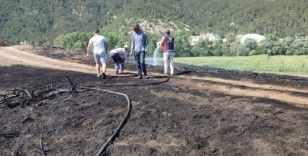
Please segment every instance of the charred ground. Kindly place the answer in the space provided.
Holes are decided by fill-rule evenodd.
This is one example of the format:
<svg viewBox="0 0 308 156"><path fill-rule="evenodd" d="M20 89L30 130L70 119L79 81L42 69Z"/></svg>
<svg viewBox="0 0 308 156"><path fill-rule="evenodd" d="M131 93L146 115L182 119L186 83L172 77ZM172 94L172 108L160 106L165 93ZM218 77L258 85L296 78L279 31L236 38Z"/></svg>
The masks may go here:
<svg viewBox="0 0 308 156"><path fill-rule="evenodd" d="M8 67L0 67L0 90L2 94L11 89L35 88L33 86L46 86L52 83L63 88L69 88L70 86L65 78L66 75L70 77L80 86L90 86L122 92L129 95L133 104L133 109L130 118L118 137L108 149L108 155L308 155L308 107L298 107L290 103L262 98L253 97L233 96L226 93L220 93L202 89L198 85L208 85L214 82L195 80L189 80L179 77L173 77L168 82L166 77L160 76L153 76L145 80L140 80L128 73L123 76L109 76L107 80L99 80L94 75L68 71L62 71L26 66L17 65ZM112 94L93 91L86 91L74 96L64 94L40 101L31 103L27 106L20 106L11 108L1 105L0 110L0 155L8 155L13 152L25 155L41 155L40 142L41 138L47 155L94 155L102 144L107 140L126 112L125 99ZM227 77L231 79L239 79L262 83L293 87L302 89L307 87L307 78L248 73L240 73L228 71L219 71L211 69L195 72L189 67L182 67L178 72L183 75ZM150 72L161 71L161 68L150 68ZM134 69L134 66L128 66L128 69ZM82 61L81 57L75 61Z"/></svg>

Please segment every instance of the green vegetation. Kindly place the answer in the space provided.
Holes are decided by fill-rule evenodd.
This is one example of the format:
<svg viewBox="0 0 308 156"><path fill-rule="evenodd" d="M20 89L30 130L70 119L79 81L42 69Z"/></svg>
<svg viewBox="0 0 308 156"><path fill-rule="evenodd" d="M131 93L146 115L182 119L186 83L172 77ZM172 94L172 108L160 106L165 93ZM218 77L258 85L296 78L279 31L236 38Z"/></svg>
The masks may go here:
<svg viewBox="0 0 308 156"><path fill-rule="evenodd" d="M110 1L104 0L100 1L90 0L85 1L81 0L76 0L72 1L66 0L56 0L52 1L48 0L0 0L0 39L5 39L15 42L24 41L47 42L45 41L53 42L59 35L74 32L78 32L83 31L88 32L92 30L96 27L103 28L110 28L111 32L123 34L127 33L135 22L142 19L148 20L155 19L160 19L164 21L172 21L181 28L181 23L188 25L190 34L197 34L201 32L209 32L224 35L228 33L243 34L249 33L270 34L274 34L279 37L294 36L306 36L308 33L308 0L302 0L223 0L219 1L207 0L196 0L192 1L182 0L141 0L116 0Z"/></svg>
<svg viewBox="0 0 308 156"><path fill-rule="evenodd" d="M177 32L177 31L173 33L175 37L176 49L176 57L217 56L246 56L266 54L269 55L308 55L308 41L306 37L293 37L279 38L273 35L267 36L266 40L259 44L257 44L255 40L249 39L242 43L238 40L225 38L228 40L226 42L220 41L210 41L206 40L199 43L193 46L190 45L189 38L189 34L186 32ZM73 32L65 35L61 35L56 38L54 42L54 46L62 47L67 49L84 50L92 33L77 32ZM131 37L129 33L116 33L107 29L101 29L103 30L102 34L108 39L109 46L110 48L121 47L125 44L129 45ZM160 40L161 36L158 35L148 34L150 45L148 56L152 56L154 51L156 47L156 43Z"/></svg>
<svg viewBox="0 0 308 156"><path fill-rule="evenodd" d="M151 0L116 0L110 1L104 0L100 1L90 0L86 1L78 0L71 1L67 0L57 0L53 1L47 0L0 0L0 38L14 42L25 41L23 40L39 43L47 42L53 45L69 49L75 49L84 50L91 35L91 31L95 28L100 28L103 35L108 39L110 48L119 47L130 43L132 25L138 22L146 22L142 26L146 25L145 29L149 37L150 45L150 50L148 54L151 56L156 46L156 42L160 40L165 29L171 28L176 42L177 57L206 56L246 56L266 54L270 56L275 55L308 55L308 42L307 38L308 30L308 0L223 0L219 1L205 0L196 0L192 1L182 0L167 0L163 1ZM208 41L203 41L193 46L190 45L189 38L192 35L196 35L207 32L217 34L227 42L218 41L214 42ZM261 45L252 40L247 40L241 44L235 37L239 34L245 34L248 33L257 33L263 35L267 38Z"/></svg>
<svg viewBox="0 0 308 156"><path fill-rule="evenodd" d="M226 42L219 41L215 42L208 41L204 41L198 44L191 49L192 52L187 56L247 56L264 54L271 55L308 55L308 39L305 37L296 37L298 38L293 37L279 38L273 35L269 35L271 36L266 36L267 39L259 44L257 44L255 40L250 39L246 39L244 43L241 44L239 40L229 40ZM180 52L178 56L183 56ZM176 49L181 50L182 49Z"/></svg>
<svg viewBox="0 0 308 156"><path fill-rule="evenodd" d="M200 66L204 66L212 68L216 68L230 70L248 71L267 72L291 72L304 73L308 73L308 56L275 56L260 55L256 56L245 56L231 57L194 57L176 58L176 62L181 63L195 65Z"/></svg>
<svg viewBox="0 0 308 156"><path fill-rule="evenodd" d="M91 33L77 32L73 32L75 33L69 33L65 35L61 35L56 38L54 42L54 45L58 47L66 48L67 49L80 50L84 50L86 47L88 43L89 39L90 38L92 37Z"/></svg>

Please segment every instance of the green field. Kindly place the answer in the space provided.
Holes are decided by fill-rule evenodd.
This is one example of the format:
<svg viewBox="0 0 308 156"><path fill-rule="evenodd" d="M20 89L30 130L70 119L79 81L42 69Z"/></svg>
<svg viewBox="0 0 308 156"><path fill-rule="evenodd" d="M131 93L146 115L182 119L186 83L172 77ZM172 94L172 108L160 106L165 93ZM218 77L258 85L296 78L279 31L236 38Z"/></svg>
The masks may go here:
<svg viewBox="0 0 308 156"><path fill-rule="evenodd" d="M227 57L184 57L174 59L177 63L181 63L199 66L203 66L213 68L225 69L230 70L248 71L263 72L271 72L294 73L301 73L308 74L308 55L296 56L275 56L259 55L254 56L249 56Z"/></svg>

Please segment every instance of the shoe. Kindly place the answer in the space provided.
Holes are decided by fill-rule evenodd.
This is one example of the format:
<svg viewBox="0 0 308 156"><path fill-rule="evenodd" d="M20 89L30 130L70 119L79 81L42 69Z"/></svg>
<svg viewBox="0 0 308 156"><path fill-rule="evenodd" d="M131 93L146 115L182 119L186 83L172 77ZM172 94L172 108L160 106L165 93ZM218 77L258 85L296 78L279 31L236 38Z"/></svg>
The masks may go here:
<svg viewBox="0 0 308 156"><path fill-rule="evenodd" d="M102 75L103 80L104 79L106 79L106 76L104 72Z"/></svg>
<svg viewBox="0 0 308 156"><path fill-rule="evenodd" d="M144 78L140 75L139 74L138 79L142 79Z"/></svg>
<svg viewBox="0 0 308 156"><path fill-rule="evenodd" d="M146 79L150 78L146 75L145 78Z"/></svg>
<svg viewBox="0 0 308 156"><path fill-rule="evenodd" d="M102 75L97 75L97 78L100 78L101 76Z"/></svg>

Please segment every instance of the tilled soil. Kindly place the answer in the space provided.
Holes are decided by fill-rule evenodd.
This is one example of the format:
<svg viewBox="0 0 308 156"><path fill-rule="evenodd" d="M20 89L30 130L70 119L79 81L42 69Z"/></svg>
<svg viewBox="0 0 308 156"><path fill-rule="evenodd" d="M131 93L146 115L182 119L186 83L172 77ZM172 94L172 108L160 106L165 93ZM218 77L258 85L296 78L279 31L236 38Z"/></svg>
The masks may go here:
<svg viewBox="0 0 308 156"><path fill-rule="evenodd" d="M291 87L295 89L307 89L308 83L306 78L268 74L260 74L245 72L224 71L213 69L203 69L178 65L177 76L169 79L163 76L152 76L148 79L139 80L134 75L126 74L119 76L108 76L107 80L97 79L94 75L69 71L65 71L37 68L26 66L17 65L8 67L0 67L0 95L11 89L30 89L36 86L47 86L51 83L65 89L72 88L64 76L68 76L80 86L89 86L121 92L127 94L132 101L133 107L130 118L122 130L119 136L108 149L107 155L304 155L308 155L308 108L304 106L297 106L291 103L265 98L230 95L226 92L216 92L206 88L216 82L188 79L180 76L208 76L233 80L251 81L260 84ZM48 155L95 155L98 150L113 132L126 113L126 102L124 98L113 94L96 91L81 91L77 95L68 93L57 94L41 101L31 102L26 106L21 106L10 108L0 104L0 155L9 155L13 153L23 155L42 155L43 150ZM76 55L72 56L60 53L54 53L45 49L39 54L64 60L70 59L82 63L89 63L88 58ZM162 67L149 67L150 72L162 72ZM134 65L128 65L128 69L134 70ZM298 93L303 97L307 97L306 93ZM43 149L39 146L42 141Z"/></svg>

